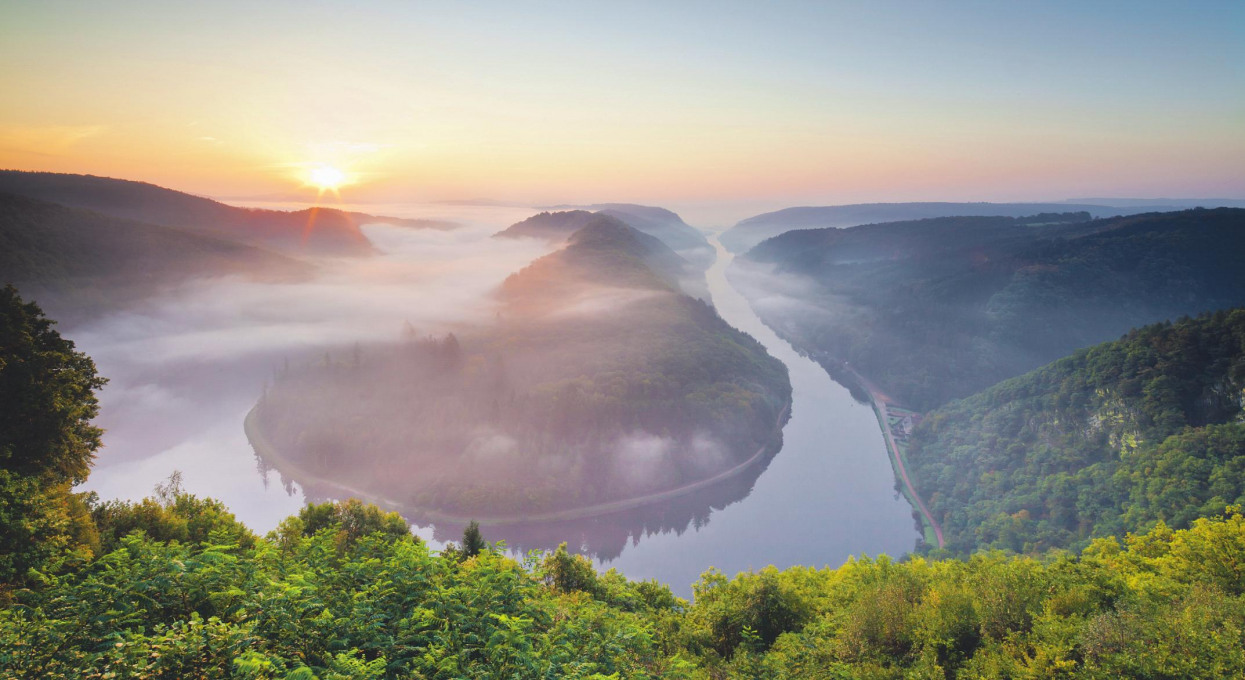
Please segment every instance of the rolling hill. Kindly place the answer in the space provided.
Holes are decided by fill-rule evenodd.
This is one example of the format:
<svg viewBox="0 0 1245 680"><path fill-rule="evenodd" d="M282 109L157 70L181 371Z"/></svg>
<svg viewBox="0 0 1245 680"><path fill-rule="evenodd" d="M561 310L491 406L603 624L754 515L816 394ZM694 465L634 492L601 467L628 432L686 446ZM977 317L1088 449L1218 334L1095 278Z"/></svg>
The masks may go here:
<svg viewBox="0 0 1245 680"><path fill-rule="evenodd" d="M800 229L843 228L870 224L947 217L970 217L975 216L1020 217L1046 213L1086 212L1095 217L1107 217L1176 207L1121 207L1089 203L986 203L918 202L914 203L882 203L811 207L793 207L744 219L721 235L721 243L733 252L743 253L765 240L788 231Z"/></svg>
<svg viewBox="0 0 1245 680"><path fill-rule="evenodd" d="M1225 208L1150 214L1086 221L1082 213L1021 219L976 217L935 219L847 228L787 232L760 245L733 266L731 275L766 322L833 371L846 361L901 402L922 411L972 393L1090 345L1115 338L1131 328L1166 319L1245 304L1245 210Z"/></svg>
<svg viewBox="0 0 1245 680"><path fill-rule="evenodd" d="M707 300L709 296L703 274L716 256L704 236L682 222L674 213L658 208L644 208L645 212L634 214L614 209L607 209L596 212L577 210L540 213L515 224L494 236L501 238L537 238L556 243L569 243L576 233L588 226L596 224L611 224L615 226L605 230L617 232L618 225L628 227L639 235L628 238L644 241L643 248L664 259L659 268L666 275L672 278L684 292L694 297ZM689 235L669 225L668 219L672 219L693 233ZM631 209L643 206L623 206Z"/></svg>
<svg viewBox="0 0 1245 680"><path fill-rule="evenodd" d="M220 239L63 206L25 197L0 194L0 283L13 283L68 325L130 304L171 285L196 277L238 275L277 280L310 275L312 266L262 249Z"/></svg>
<svg viewBox="0 0 1245 680"><path fill-rule="evenodd" d="M413 227L446 228L445 223L374 216L328 208L282 211L238 208L209 199L145 183L96 176L2 170L0 174L0 193L8 193L93 211L113 217L171 227L299 255L368 255L374 250L359 228L362 223L380 222Z"/></svg>

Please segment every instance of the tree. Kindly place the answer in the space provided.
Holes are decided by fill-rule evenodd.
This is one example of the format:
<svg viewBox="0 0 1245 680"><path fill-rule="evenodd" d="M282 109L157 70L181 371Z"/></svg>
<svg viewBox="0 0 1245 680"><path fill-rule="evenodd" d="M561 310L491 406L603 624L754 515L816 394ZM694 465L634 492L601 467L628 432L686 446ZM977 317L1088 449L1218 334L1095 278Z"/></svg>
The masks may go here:
<svg viewBox="0 0 1245 680"><path fill-rule="evenodd" d="M478 522L473 520L468 524L463 533L461 550L464 557L470 558L476 556L482 551L487 550L488 544L483 538L481 534Z"/></svg>
<svg viewBox="0 0 1245 680"><path fill-rule="evenodd" d="M71 486L86 480L103 431L89 423L99 411L94 391L105 384L90 358L74 350L73 343L60 337L37 304L23 302L11 284L0 290L0 556L0 583L21 583L30 571L54 568L69 555L88 557L99 542L81 495L71 493Z"/></svg>
<svg viewBox="0 0 1245 680"><path fill-rule="evenodd" d="M23 302L10 284L0 291L0 468L22 476L39 478L44 484L81 483L87 478L102 431L89 423L98 414L98 401L93 393L107 382L97 375L95 365L89 357L74 350L74 344L59 335L37 305Z"/></svg>

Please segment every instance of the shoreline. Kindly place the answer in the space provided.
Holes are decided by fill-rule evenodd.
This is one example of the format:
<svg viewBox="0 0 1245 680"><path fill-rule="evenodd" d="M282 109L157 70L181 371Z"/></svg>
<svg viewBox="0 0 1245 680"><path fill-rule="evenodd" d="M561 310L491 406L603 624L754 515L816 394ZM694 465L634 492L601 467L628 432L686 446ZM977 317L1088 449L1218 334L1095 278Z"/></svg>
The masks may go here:
<svg viewBox="0 0 1245 680"><path fill-rule="evenodd" d="M844 362L840 368L849 374L868 395L883 435L893 470L906 489L905 495L921 516L925 527L933 533L937 549L945 546L942 530L918 494L907 473L903 458L889 422L889 398L870 381ZM929 543L928 530L923 535L924 542Z"/></svg>
<svg viewBox="0 0 1245 680"><path fill-rule="evenodd" d="M775 437L780 435L792 406L789 400L779 413L770 442L763 445L748 459L710 477L667 490L638 497L576 508L540 513L503 516L466 516L409 505L308 472L300 465L281 455L263 434L258 424L259 403L251 409L244 420L244 430L248 440L256 454L280 473L305 487L304 479L317 486L325 486L347 492L350 496L395 511L407 511L429 522L444 522L464 524L474 520L484 525L499 526L532 522L576 520L623 511L695 492L738 475L762 459L773 446Z"/></svg>

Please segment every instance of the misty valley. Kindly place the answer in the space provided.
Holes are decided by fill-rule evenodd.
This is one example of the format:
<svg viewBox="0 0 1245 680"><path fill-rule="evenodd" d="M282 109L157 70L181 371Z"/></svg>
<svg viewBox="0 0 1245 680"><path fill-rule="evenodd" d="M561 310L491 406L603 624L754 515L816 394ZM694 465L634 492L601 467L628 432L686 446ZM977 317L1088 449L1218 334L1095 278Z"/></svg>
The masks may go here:
<svg viewBox="0 0 1245 680"><path fill-rule="evenodd" d="M561 511L595 514L634 505L736 472L778 446L791 392L784 367L751 338L728 326L708 304L679 292L676 276L685 261L662 243L605 214L575 231L563 249L540 258L502 283L494 320L439 337L422 337L410 326L398 342L363 345L280 370L256 408L252 441L260 440L297 480L298 471L388 500L413 513L501 523Z"/></svg>
<svg viewBox="0 0 1245 680"><path fill-rule="evenodd" d="M66 430L47 450L100 453L39 471L45 458L9 457L6 505L44 520L11 525L3 578L29 592L28 578L95 556L146 565L143 550L191 550L169 562L214 575L213 550L241 550L243 565L268 549L326 575L321 560L377 559L439 579L435 597L455 597L451 580L477 569L524 584L523 607L556 597L638 620L710 668L735 669L749 657L805 669L820 664L792 645L872 650L870 658L910 664L914 651L862 638L876 612L943 606L933 594L979 581L994 584L968 595L973 611L988 612L995 593L1025 599L1028 610L1097 635L1077 607L1104 617L1108 603L1067 604L1059 588L1083 586L1059 563L1114 574L1127 601L1147 600L1128 570L1158 570L1120 557L1213 566L1211 581L1163 572L1169 589L1242 588L1238 572L1204 553L1154 553L1153 543L1235 540L1245 498L1245 274L1245 209L1220 207L1143 212L1129 206L1032 204L978 204L956 216L957 204L870 205L757 216L722 234L697 230L666 209L626 204L529 208L395 204L393 218L344 207L291 211L234 207L151 185L97 177L0 172L0 267L15 287L4 290L6 371L69 356L57 379L5 378L13 391L63 390L55 397L12 397L4 432L23 432L98 390L100 426ZM1003 618L965 647L1006 656L1004 640L1035 633L1031 623ZM916 595L853 586L856 572L910 581ZM656 676L672 674L676 664L643 645L633 651ZM1039 595L1005 580L1033 568L1053 586ZM1223 619L1206 599L1152 605ZM24 479L52 480L30 508ZM1078 653L1105 668L1118 660L1110 650ZM809 623L817 616L848 617L830 633ZM833 663L860 669L856 651L840 651ZM902 628L926 650L945 644ZM42 592L86 587L72 579ZM825 598L846 598L843 609L826 609ZM794 228L756 240L788 219ZM90 400L63 418L86 418ZM683 620L701 637L679 637Z"/></svg>
<svg viewBox="0 0 1245 680"><path fill-rule="evenodd" d="M0 2L0 527L0 680L1241 680L1245 674L1245 2L611 2Z"/></svg>

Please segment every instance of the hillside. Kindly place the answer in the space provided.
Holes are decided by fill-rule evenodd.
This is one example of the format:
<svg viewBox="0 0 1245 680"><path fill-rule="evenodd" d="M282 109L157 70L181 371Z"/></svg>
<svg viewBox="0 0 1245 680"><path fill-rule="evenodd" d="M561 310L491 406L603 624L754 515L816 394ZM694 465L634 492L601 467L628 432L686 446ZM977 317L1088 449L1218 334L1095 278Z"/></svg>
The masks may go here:
<svg viewBox="0 0 1245 680"><path fill-rule="evenodd" d="M1146 531L1160 520L1175 528L1189 527L1194 519L1222 512L1227 505L1245 505L1245 310L1239 309L1182 321L1149 326L1132 332L1120 340L1099 345L930 412L914 433L907 455L920 492L941 523L951 551L966 552L982 547L1037 552L1053 547L1081 547L1094 537Z"/></svg>
<svg viewBox="0 0 1245 680"><path fill-rule="evenodd" d="M639 216L617 210L603 210L595 213L582 210L540 213L515 224L494 236L501 238L538 238L557 243L569 243L575 233L595 223L628 226L644 242L642 247L650 253L651 264L684 292L699 299L709 299L703 273L714 259L714 253L703 236L685 224L673 213L656 208L647 208L648 213ZM666 213L689 230L694 231L694 238L671 228L657 218Z"/></svg>
<svg viewBox="0 0 1245 680"><path fill-rule="evenodd" d="M70 325L85 318L124 307L167 287L193 278L239 275L277 280L308 275L312 267L280 255L246 245L17 196L0 194L0 283L12 283Z"/></svg>
<svg viewBox="0 0 1245 680"><path fill-rule="evenodd" d="M372 247L358 226L372 221L407 226L445 228L445 224L380 217L326 208L286 211L236 208L219 202L146 183L92 176L0 170L0 192L30 197L71 207L82 208L118 218L177 228L295 254L326 255L365 255L373 252Z"/></svg>
<svg viewBox="0 0 1245 680"><path fill-rule="evenodd" d="M607 215L596 215L561 248L511 276L500 288L494 323L435 338L410 336L397 343L359 348L344 362L329 357L284 373L258 407L256 426L272 455L292 464L290 476L303 483L310 477L334 480L412 511L499 522L554 513L597 513L673 492L692 492L708 480L726 481L722 475L757 475L777 445L790 394L785 368L754 340L730 327L706 304L680 293L674 280L685 262L665 245Z"/></svg>
<svg viewBox="0 0 1245 680"><path fill-rule="evenodd" d="M545 215L577 215L588 212L610 215L622 221L635 229L655 237L680 254L694 261L700 253L706 255L712 260L713 252L703 233L685 223L679 215L664 208L624 203L604 203L581 206L554 206L555 213L541 213ZM536 233L526 234L546 238L557 238L559 233L564 237L567 232L565 225L561 228L555 227L552 233L541 233L538 226ZM526 223L519 223L513 227L520 227L513 232L505 231L500 233L509 236L522 235L532 225L518 226ZM559 219L555 217L550 222Z"/></svg>
<svg viewBox="0 0 1245 680"><path fill-rule="evenodd" d="M555 212L541 212L511 226L494 235L499 238L538 238L555 242L565 241L572 234L587 224L594 217L594 213L586 210L570 210Z"/></svg>
<svg viewBox="0 0 1245 680"><path fill-rule="evenodd" d="M1124 208L1086 203L984 203L925 202L921 203L883 203L812 207L794 207L750 217L741 221L721 235L721 243L733 252L744 253L765 240L791 230L851 227L870 224L949 217L1021 217L1044 213L1088 212L1094 217L1104 217L1141 212L1155 208Z"/></svg>
<svg viewBox="0 0 1245 680"><path fill-rule="evenodd" d="M735 265L730 274L766 322L833 371L846 361L900 402L923 411L1033 369L1086 346L1118 337L1130 328L1180 316L1245 304L1245 280L1239 263L1245 260L1245 209L1220 209L1157 213L1090 221L1077 214L1017 220L1006 218L947 218L834 229L789 232L760 245Z"/></svg>

